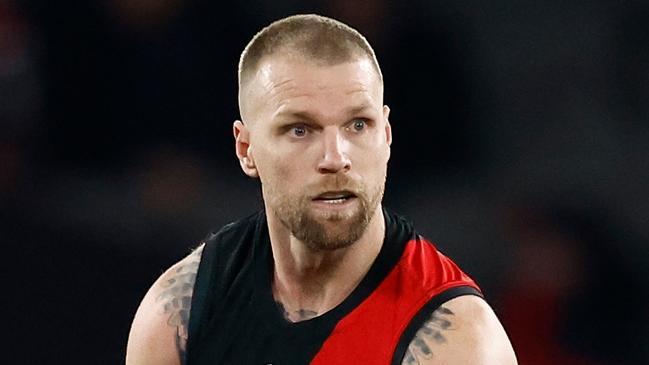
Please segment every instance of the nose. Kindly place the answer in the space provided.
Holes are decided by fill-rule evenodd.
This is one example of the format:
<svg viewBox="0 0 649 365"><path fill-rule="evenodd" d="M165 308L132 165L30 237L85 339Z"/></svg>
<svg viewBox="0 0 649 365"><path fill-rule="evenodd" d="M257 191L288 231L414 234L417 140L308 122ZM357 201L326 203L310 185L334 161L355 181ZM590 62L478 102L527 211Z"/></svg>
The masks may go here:
<svg viewBox="0 0 649 365"><path fill-rule="evenodd" d="M348 156L346 151L347 145L347 141L341 136L340 131L336 130L325 130L323 134L323 145L324 149L322 157L318 163L318 172L325 174L330 173L347 172L351 167L351 161Z"/></svg>

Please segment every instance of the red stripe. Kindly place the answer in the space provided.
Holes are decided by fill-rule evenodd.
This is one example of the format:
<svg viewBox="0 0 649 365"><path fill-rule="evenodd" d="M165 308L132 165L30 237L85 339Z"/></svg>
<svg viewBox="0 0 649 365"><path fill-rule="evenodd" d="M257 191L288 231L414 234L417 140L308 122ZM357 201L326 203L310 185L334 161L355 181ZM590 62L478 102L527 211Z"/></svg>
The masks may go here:
<svg viewBox="0 0 649 365"><path fill-rule="evenodd" d="M461 271L452 261L442 254L429 242L422 239L409 241L399 262L374 292L356 308L339 322L312 361L312 365L356 364L389 365L402 333L419 310L436 295L450 288L468 285L478 289L474 281Z"/></svg>

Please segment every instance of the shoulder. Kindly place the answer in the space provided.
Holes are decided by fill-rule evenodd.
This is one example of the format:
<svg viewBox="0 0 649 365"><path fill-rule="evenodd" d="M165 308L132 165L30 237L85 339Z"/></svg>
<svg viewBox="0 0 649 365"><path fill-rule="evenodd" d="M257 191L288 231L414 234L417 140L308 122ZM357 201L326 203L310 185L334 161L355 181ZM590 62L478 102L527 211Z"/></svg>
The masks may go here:
<svg viewBox="0 0 649 365"><path fill-rule="evenodd" d="M484 364L513 365L517 364L516 358L510 342L503 328L491 307L480 297L472 295L466 295L452 299L440 306L432 312L411 341L402 361L402 365L465 364Z"/></svg>
<svg viewBox="0 0 649 365"><path fill-rule="evenodd" d="M167 364L183 364L184 357L191 300L195 281L203 250L203 243L190 254L163 273L151 287L143 299L134 318L128 340L126 360L126 365Z"/></svg>

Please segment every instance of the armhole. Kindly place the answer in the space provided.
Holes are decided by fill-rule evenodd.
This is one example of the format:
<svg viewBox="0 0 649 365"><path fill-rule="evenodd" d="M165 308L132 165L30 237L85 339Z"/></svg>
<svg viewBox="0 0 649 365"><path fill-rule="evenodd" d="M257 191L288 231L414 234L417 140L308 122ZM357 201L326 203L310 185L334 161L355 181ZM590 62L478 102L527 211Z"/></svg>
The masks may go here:
<svg viewBox="0 0 649 365"><path fill-rule="evenodd" d="M457 297L467 295L475 295L483 298L483 296L480 291L473 287L469 286L457 286L449 289L435 296L422 307L412 319L402 334L395 350L391 364L394 365L401 365L406 352L410 343L414 338L414 336L428 318L432 312L446 302Z"/></svg>
<svg viewBox="0 0 649 365"><path fill-rule="evenodd" d="M211 280L211 275L215 258L216 242L208 240L204 246L193 290L189 317L187 345L186 350L186 359L189 359L193 346L199 338L202 328L201 324L205 323L206 307L209 295L209 291Z"/></svg>

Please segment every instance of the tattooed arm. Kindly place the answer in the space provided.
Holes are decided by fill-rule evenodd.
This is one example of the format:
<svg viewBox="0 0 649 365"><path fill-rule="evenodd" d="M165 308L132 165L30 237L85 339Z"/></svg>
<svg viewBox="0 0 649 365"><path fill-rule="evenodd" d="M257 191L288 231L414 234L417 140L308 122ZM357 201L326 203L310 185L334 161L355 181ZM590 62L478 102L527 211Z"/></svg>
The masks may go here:
<svg viewBox="0 0 649 365"><path fill-rule="evenodd" d="M129 336L126 358L126 365L179 365L184 363L189 315L194 284L202 252L203 244L189 255L162 274L149 290L142 301L134 319Z"/></svg>
<svg viewBox="0 0 649 365"><path fill-rule="evenodd" d="M436 309L418 331L410 344L402 361L402 365L458 365L462 364L481 365L516 365L517 361L510 342L502 326L493 311L485 301L478 297L469 295L456 298L449 301Z"/></svg>

